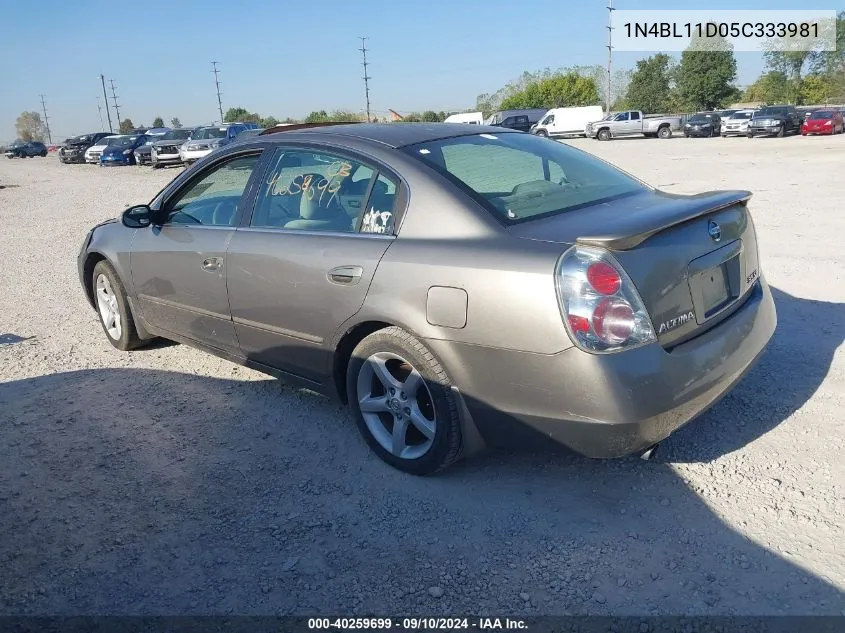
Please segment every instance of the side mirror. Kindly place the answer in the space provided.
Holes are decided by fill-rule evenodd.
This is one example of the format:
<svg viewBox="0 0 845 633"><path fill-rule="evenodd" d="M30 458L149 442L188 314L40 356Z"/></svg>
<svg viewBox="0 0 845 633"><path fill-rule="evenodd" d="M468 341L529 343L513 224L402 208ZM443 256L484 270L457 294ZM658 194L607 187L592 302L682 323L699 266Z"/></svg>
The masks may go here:
<svg viewBox="0 0 845 633"><path fill-rule="evenodd" d="M151 226L153 213L148 205L137 205L128 208L122 213L121 220L124 226L131 228L145 228Z"/></svg>

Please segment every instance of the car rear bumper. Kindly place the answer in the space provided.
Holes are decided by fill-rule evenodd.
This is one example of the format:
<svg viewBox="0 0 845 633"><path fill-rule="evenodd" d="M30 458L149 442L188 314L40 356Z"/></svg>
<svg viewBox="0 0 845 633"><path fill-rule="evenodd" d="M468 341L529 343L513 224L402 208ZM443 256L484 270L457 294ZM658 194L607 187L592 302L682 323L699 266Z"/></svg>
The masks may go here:
<svg viewBox="0 0 845 633"><path fill-rule="evenodd" d="M657 344L615 354L589 354L575 347L553 355L542 355L431 340L425 341L443 362L462 395L474 423L486 442L496 445L511 445L522 435L554 440L590 458L614 458L637 452L660 441L703 412L728 392L758 359L774 332L777 318L773 298L764 278L760 280L744 303L731 317L698 337L668 351Z"/></svg>

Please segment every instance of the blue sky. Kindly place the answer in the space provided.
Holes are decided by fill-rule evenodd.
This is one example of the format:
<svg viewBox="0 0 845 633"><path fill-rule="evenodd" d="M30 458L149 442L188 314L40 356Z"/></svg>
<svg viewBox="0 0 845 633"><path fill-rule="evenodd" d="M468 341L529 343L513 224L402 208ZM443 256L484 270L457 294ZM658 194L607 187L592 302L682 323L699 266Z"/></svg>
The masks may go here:
<svg viewBox="0 0 845 633"><path fill-rule="evenodd" d="M300 117L315 109L363 110L364 102L359 35L368 35L372 106L374 111L446 110L473 107L477 93L494 91L527 69L606 63L606 0L535 0L529 3L491 0L356 1L323 0L312 4L262 0L223 1L147 0L138 3L83 0L44 0L36 6L29 2L3 2L4 47L0 64L0 85L7 87L0 101L0 141L14 139L14 120L22 111L40 109L39 94L45 93L54 141L100 128L96 98L102 95L99 73L116 81L121 118L128 116L137 124L150 124L155 116L179 117L184 124L204 123L219 118L210 60L219 60L223 107L241 106L264 115ZM794 0L706 0L701 9L797 9L802 5ZM752 82L763 67L758 53L737 53L740 85ZM678 9L677 0L614 0L618 9ZM615 53L614 67L631 67L646 53Z"/></svg>

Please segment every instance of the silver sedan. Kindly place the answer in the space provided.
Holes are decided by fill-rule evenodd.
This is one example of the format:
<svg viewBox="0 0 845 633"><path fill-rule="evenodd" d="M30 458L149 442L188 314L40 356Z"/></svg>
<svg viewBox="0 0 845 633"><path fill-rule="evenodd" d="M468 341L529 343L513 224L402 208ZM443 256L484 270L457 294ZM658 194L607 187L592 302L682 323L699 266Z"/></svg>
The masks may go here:
<svg viewBox="0 0 845 633"><path fill-rule="evenodd" d="M433 473L486 444L511 444L521 435L555 441L593 458L645 452L725 395L763 352L776 326L776 310L762 271L747 191L720 191L688 196L663 193L583 152L554 141L496 127L441 124L351 125L278 127L210 153L146 204L128 208L119 219L94 227L85 238L77 263L82 286L112 346L129 351L158 336L192 345L346 402L364 438L379 457L398 469L417 474Z"/></svg>

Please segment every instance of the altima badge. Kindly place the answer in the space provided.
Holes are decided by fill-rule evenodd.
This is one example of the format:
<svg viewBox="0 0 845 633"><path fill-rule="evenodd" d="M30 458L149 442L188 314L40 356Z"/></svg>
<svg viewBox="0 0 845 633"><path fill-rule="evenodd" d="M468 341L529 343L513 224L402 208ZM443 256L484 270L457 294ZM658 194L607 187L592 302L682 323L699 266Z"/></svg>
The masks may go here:
<svg viewBox="0 0 845 633"><path fill-rule="evenodd" d="M718 223L714 221L710 221L708 225L708 233L714 242L719 242L721 238L721 229Z"/></svg>
<svg viewBox="0 0 845 633"><path fill-rule="evenodd" d="M695 320L695 315L693 311L689 311L688 313L682 314L677 317L668 320L660 324L658 331L658 336L668 331Z"/></svg>

